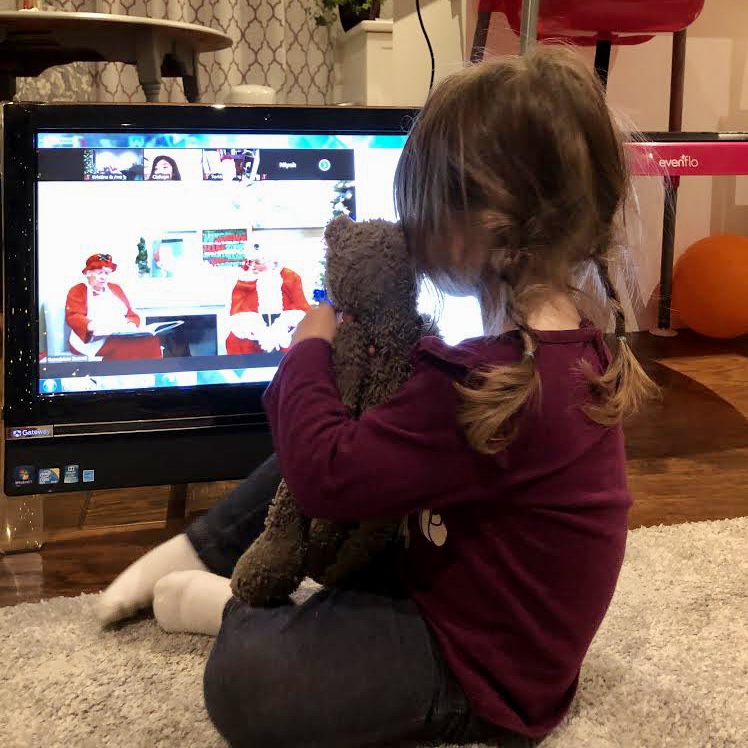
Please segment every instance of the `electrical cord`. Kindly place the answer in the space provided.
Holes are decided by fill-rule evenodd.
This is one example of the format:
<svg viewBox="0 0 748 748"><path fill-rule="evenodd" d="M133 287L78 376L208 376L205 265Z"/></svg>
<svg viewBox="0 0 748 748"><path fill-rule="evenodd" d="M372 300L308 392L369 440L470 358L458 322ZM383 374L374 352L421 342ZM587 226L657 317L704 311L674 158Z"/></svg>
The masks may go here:
<svg viewBox="0 0 748 748"><path fill-rule="evenodd" d="M431 72L428 92L430 93L433 88L435 75L435 59L433 49L427 32L424 23L421 10L420 0L416 0L416 9L419 22L421 29L429 51L431 64Z"/></svg>

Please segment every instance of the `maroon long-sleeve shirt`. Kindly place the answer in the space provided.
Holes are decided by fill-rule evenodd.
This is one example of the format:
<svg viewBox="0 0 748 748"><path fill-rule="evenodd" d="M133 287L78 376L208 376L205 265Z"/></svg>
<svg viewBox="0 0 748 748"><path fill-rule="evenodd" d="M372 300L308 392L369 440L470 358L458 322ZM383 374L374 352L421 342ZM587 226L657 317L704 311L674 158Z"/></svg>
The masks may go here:
<svg viewBox="0 0 748 748"><path fill-rule="evenodd" d="M341 402L336 389L329 343L313 338L296 345L284 359L264 398L281 470L303 512L309 516L343 520L409 516L409 542L400 564L404 583L436 637L451 668L478 714L498 725L533 737L548 733L563 718L575 694L581 663L610 603L624 556L630 498L626 484L622 428L605 428L590 421L580 409L590 393L577 364L583 357L601 372L609 359L600 331L586 325L578 330L540 333L536 360L543 382L539 407L528 407L522 415L516 439L498 456L483 456L470 447L456 418L458 395L454 387L471 369L518 360L521 346L517 334L477 339L452 348L435 338L424 338L414 353L414 373L391 400L353 420Z"/></svg>

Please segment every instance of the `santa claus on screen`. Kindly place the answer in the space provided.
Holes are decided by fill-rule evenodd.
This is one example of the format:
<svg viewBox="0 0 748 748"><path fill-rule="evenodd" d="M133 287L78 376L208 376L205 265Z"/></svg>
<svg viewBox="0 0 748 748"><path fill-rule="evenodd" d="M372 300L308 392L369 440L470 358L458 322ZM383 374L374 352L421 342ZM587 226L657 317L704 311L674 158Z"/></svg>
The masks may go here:
<svg viewBox="0 0 748 748"><path fill-rule="evenodd" d="M284 351L289 347L293 331L310 307L304 293L300 276L292 270L278 267L278 263L267 257L255 245L255 253L242 264L241 274L232 291L229 324L229 334L226 340L226 350L229 355L278 351Z"/></svg>
<svg viewBox="0 0 748 748"><path fill-rule="evenodd" d="M82 271L85 281L73 286L66 296L65 319L70 328L69 346L72 353L105 360L151 359L163 357L159 338L151 335L132 335L138 332L141 324L141 317L134 312L129 301L122 288L117 284L110 282L110 277L117 267L109 254L100 253L89 256Z"/></svg>

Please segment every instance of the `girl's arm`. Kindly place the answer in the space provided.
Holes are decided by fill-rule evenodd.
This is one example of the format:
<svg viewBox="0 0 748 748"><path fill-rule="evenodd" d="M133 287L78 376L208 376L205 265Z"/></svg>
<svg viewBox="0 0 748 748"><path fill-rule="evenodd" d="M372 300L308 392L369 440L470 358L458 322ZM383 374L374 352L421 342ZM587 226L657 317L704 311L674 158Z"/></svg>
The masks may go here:
<svg viewBox="0 0 748 748"><path fill-rule="evenodd" d="M480 486L493 462L472 451L456 421L456 394L450 374L424 358L417 362L413 375L386 404L367 410L358 421L351 418L340 400L335 383L330 343L320 338L310 338L295 345L284 359L263 399L282 473L304 514L332 520L392 519L422 508L436 509L459 500L469 500L472 487Z"/></svg>

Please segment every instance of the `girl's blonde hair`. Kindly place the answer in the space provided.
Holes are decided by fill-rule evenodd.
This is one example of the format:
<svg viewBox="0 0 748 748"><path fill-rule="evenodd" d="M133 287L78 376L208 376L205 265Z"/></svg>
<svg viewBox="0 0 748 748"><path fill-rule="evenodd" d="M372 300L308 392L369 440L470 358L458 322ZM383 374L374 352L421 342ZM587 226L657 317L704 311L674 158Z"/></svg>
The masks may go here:
<svg viewBox="0 0 748 748"><path fill-rule="evenodd" d="M432 94L413 125L394 179L396 208L420 270L445 292L475 293L481 301L486 331L499 334L507 318L519 331L525 349L519 362L473 373L471 381L456 385L462 396L461 419L471 443L482 452L495 453L512 439L515 414L540 393L540 379L534 356L537 338L526 317L534 302L550 292L570 293L583 306L587 300L580 280L592 271L603 291L602 304L615 319L616 349L612 362L601 376L586 361L580 363L593 395L584 410L595 421L609 426L633 411L657 389L636 360L625 339L625 312L615 290L609 266L620 219L630 186L622 136L608 108L602 86L573 51L563 47L540 47L523 57L507 57L475 65L443 81Z"/></svg>

